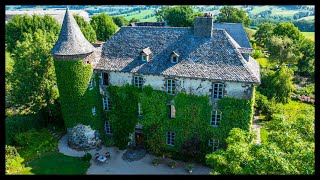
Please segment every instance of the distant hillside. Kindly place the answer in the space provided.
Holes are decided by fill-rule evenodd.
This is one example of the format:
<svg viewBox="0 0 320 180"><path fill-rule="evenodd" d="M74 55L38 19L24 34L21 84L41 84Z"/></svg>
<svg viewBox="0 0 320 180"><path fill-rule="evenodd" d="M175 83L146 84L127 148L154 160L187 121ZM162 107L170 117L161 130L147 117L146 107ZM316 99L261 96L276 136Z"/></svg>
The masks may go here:
<svg viewBox="0 0 320 180"><path fill-rule="evenodd" d="M244 5L238 5L233 7L239 8L246 11L248 15L252 20L251 26L257 26L263 22L270 22L277 23L285 21L295 22L299 20L305 20L302 24L300 21L297 25L301 31L314 31L314 24L313 27L310 23L314 23L314 14L315 10L314 6L288 5L275 6L265 5L260 6ZM105 13L111 16L124 16L128 21L132 18L140 19L140 21L148 21L152 22L156 21L155 14L158 9L162 7L161 5L152 6L148 5L132 6L109 6L102 6L77 5L73 6L69 6L69 9L79 9L86 10L90 16L101 13ZM67 6L58 5L60 6L34 6L30 5L26 6L22 6L6 6L6 10L24 10L37 8L52 9L60 8L64 8ZM219 13L219 9L224 6L213 6L192 6L195 12L211 12L215 18Z"/></svg>

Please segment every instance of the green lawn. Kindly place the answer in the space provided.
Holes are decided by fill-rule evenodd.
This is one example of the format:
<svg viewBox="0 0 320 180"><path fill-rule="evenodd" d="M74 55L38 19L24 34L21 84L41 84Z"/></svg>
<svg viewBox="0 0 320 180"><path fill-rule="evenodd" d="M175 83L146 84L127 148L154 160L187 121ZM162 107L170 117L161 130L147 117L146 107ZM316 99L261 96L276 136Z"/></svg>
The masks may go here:
<svg viewBox="0 0 320 180"><path fill-rule="evenodd" d="M81 160L81 158L77 157L72 157L64 155L58 152L51 152L41 156L41 157L30 162L27 166L30 167L29 171L21 172L19 173L28 174L57 174L55 175L62 174L85 174L90 166L90 162L86 162Z"/></svg>
<svg viewBox="0 0 320 180"><path fill-rule="evenodd" d="M302 32L302 33L306 38L311 40L314 41L315 39L315 32Z"/></svg>

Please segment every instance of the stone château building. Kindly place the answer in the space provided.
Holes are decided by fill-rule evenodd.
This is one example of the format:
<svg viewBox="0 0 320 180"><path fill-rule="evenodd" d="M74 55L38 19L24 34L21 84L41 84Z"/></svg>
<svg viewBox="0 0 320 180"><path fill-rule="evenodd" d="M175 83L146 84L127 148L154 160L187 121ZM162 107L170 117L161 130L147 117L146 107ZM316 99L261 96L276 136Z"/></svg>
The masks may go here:
<svg viewBox="0 0 320 180"><path fill-rule="evenodd" d="M89 118L97 113L95 101L89 106L90 100L85 100L87 91L94 87L92 74L98 74L100 78L100 93L104 96L101 102L105 111L109 111L112 105L105 88L110 85L121 86L128 84L138 87L149 85L154 89L164 91L172 95L184 92L188 94L203 95L208 96L213 106L212 117L210 121L210 126L219 126L219 121L223 118L215 105L218 100L225 97L232 97L242 99L252 99L254 86L260 83L260 68L257 62L250 55L253 51L242 24L232 23L213 23L212 16L194 17L194 28L158 26L160 27L144 26L123 27L104 43L100 44L91 44L85 39L72 15L67 9L59 37L51 52L55 58L56 71L59 91L61 96L62 112L66 122L68 118L81 119L85 116ZM134 136L136 143L140 143L141 129L144 124L138 124L136 133ZM171 146L175 137L174 132L167 132L166 143ZM112 134L112 127L109 122L105 121L104 127L106 134ZM61 66L69 62L80 62L76 64L69 64L67 68ZM79 99L75 98L75 91L81 96ZM68 91L63 88L71 88L73 91ZM83 104L76 101L87 101ZM91 67L88 71L83 67ZM62 84L67 85L69 87L62 87ZM63 100L68 96L70 100ZM176 109L172 107L172 114ZM67 124L68 127L75 124Z"/></svg>

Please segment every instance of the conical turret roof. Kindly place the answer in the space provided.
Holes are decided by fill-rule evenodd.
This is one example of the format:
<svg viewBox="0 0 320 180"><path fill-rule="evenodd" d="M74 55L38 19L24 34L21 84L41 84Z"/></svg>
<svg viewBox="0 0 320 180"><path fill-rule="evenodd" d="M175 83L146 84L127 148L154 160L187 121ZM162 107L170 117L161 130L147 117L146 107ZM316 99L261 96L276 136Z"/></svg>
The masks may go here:
<svg viewBox="0 0 320 180"><path fill-rule="evenodd" d="M51 51L51 54L56 55L62 55L66 56L71 55L75 55L86 54L94 51L94 47L84 36L75 20L73 16L67 8L66 11L63 22L58 39L56 43Z"/></svg>

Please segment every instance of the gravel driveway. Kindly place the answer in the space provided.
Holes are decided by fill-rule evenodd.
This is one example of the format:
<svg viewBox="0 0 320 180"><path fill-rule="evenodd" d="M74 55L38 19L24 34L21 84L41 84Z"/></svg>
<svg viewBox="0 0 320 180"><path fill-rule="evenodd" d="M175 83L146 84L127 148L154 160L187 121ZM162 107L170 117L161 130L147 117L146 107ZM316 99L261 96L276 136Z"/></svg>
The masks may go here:
<svg viewBox="0 0 320 180"><path fill-rule="evenodd" d="M93 150L87 151L93 155L98 152L98 153L103 154L108 151L109 151L112 157L102 164L96 162L93 157L90 162L91 164L86 174L189 174L185 168L186 163L181 161L176 161L178 166L174 168L170 168L167 164L161 163L157 166L154 166L152 163L153 155L147 153L144 157L140 160L130 162L122 160L122 155L127 150L120 150L115 147L107 147L103 146L99 151ZM67 134L60 139L58 147L59 148L59 152L69 156L74 156L79 157L83 156L86 152L82 151L77 151L72 149L68 147L67 142ZM204 174L204 175L208 174L212 169L203 165L194 163L193 166L194 166L192 174Z"/></svg>

